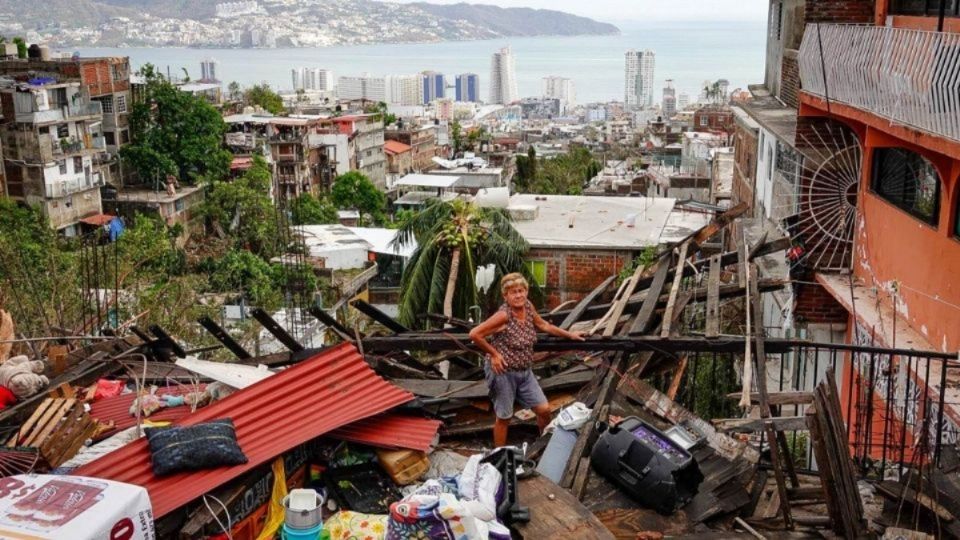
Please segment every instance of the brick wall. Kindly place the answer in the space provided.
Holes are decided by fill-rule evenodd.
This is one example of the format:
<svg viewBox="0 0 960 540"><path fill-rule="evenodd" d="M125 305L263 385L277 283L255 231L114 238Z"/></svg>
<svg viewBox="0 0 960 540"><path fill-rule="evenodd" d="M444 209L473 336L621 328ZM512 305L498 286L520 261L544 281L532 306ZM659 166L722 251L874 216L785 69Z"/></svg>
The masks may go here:
<svg viewBox="0 0 960 540"><path fill-rule="evenodd" d="M757 133L737 122L734 137L734 146L735 150L734 161L734 172L732 190L733 205L745 202L752 206L749 215L753 216L755 181L758 147Z"/></svg>
<svg viewBox="0 0 960 540"><path fill-rule="evenodd" d="M850 23L873 24L874 18L875 0L807 0L805 8L805 17L807 23L821 22L826 23Z"/></svg>
<svg viewBox="0 0 960 540"><path fill-rule="evenodd" d="M628 251L555 249L537 248L527 253L526 261L544 261L546 265L546 279L544 307L553 308L564 302L580 300L611 275L617 273L634 258L634 254Z"/></svg>
<svg viewBox="0 0 960 540"><path fill-rule="evenodd" d="M794 314L798 323L824 323L847 324L849 313L832 295L819 285L807 284L797 284L795 290L796 303L794 310ZM814 276L808 276L805 281L811 280Z"/></svg>
<svg viewBox="0 0 960 540"><path fill-rule="evenodd" d="M799 102L798 95L800 88L799 66L796 58L790 54L785 54L782 60L781 71L780 92L779 97L788 106L795 108L799 108Z"/></svg>

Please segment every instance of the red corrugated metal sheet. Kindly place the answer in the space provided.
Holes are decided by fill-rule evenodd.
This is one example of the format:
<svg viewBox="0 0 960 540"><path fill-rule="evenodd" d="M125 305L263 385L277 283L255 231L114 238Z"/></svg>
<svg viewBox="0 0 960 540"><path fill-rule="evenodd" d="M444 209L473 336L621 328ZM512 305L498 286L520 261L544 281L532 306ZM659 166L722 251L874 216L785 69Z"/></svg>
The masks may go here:
<svg viewBox="0 0 960 540"><path fill-rule="evenodd" d="M114 422L115 430L103 434L107 435L128 428L136 424L136 418L130 415L129 411L136 394L132 392L127 394L102 399L95 402L91 405L90 416L103 423ZM180 406L161 409L147 418L151 421L175 421L191 413L190 406ZM180 395L198 390L193 385L188 386L175 386L158 388L157 395ZM198 391L202 391L207 385L201 384Z"/></svg>
<svg viewBox="0 0 960 540"><path fill-rule="evenodd" d="M407 449L418 450L426 452L434 445L441 422L424 418L391 413L387 413L378 416L360 420L330 432L328 437L350 441L388 449Z"/></svg>
<svg viewBox="0 0 960 540"><path fill-rule="evenodd" d="M351 344L343 344L324 351L314 357L181 419L176 425L191 425L219 418L232 418L235 424L240 445L249 460L248 464L157 477L152 472L148 446L143 438L74 471L75 475L96 477L144 486L149 492L155 517L161 517L232 479L300 444L352 422L378 414L412 399L413 395L389 383L375 374Z"/></svg>

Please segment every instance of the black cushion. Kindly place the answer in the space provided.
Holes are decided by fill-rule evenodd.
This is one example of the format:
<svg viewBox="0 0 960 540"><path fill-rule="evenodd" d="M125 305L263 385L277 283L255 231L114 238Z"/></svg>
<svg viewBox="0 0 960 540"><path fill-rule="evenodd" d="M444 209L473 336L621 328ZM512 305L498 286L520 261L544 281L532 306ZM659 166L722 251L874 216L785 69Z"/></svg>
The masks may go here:
<svg viewBox="0 0 960 540"><path fill-rule="evenodd" d="M160 476L188 470L195 470L247 463L247 459L238 444L234 425L231 419L227 418L184 427L144 428L150 449L154 474Z"/></svg>

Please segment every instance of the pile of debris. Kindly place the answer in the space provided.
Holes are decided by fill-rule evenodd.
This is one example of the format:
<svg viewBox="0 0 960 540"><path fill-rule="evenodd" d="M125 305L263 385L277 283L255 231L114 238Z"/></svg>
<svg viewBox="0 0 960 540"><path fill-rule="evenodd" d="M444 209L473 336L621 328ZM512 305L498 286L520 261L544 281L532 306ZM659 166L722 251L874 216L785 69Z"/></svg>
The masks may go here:
<svg viewBox="0 0 960 540"><path fill-rule="evenodd" d="M350 304L383 330L365 336L317 308L310 311L339 345L309 350L262 310L251 315L288 350L256 358L210 318L198 322L235 357L231 362L208 362L157 326L69 351L64 346L48 347L47 361L27 369L50 379L46 390L22 397L0 412L5 447L0 453L0 483L23 494L0 506L0 533L28 531L41 537L57 537L57 531L129 530L132 538L271 538L293 522L319 534L321 520L333 538L488 538L647 538L741 531L756 537L806 533L859 537L897 528L904 506L943 521L942 531L952 533L953 509L928 494L952 493L953 481L939 480L929 463L915 486L889 480L877 483L876 492L896 499L898 508L864 508L862 471L852 462L837 377L831 370L809 391L769 389L768 358L800 342L765 338L760 295L787 286L785 279L761 279L755 260L790 248L788 240L760 241L726 253L707 242L729 229L746 208L738 205L619 282L612 275L570 309L540 314L560 328L588 333L586 341L542 337L536 345L535 371L557 420L541 435L531 410L518 411L512 420L512 448L488 450L494 418L480 356L468 338L471 322L427 314L441 328L417 333L360 299ZM734 371L741 391L709 399L715 410L744 411L736 418L703 418L694 391L704 354L718 370L718 353L731 360L722 368ZM106 513L95 502L76 510L71 502L93 490L127 499ZM170 447L180 472L156 475L160 453L168 451L157 434L180 438ZM732 334L730 309L747 319Z"/></svg>

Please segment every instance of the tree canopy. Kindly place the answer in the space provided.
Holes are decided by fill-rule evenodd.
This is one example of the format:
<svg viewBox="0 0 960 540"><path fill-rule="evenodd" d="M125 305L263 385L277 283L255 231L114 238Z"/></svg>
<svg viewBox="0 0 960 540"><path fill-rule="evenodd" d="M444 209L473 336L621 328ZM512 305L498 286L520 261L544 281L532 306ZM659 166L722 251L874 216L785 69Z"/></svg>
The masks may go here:
<svg viewBox="0 0 960 540"><path fill-rule="evenodd" d="M272 177L270 168L262 156L256 155L253 164L240 178L229 182L215 182L208 194L203 207L203 213L213 224L232 238L237 248L247 249L262 257L268 258L279 253L283 246L278 245L279 222L276 208L273 203L270 196Z"/></svg>
<svg viewBox="0 0 960 540"><path fill-rule="evenodd" d="M178 89L168 81L148 63L139 71L146 81L143 98L134 104L130 115L131 143L121 148L121 155L125 162L133 167L143 181L161 185L168 175L174 175L182 182L193 184L201 179L218 180L226 177L232 157L231 153L223 148L223 138L227 128L218 110L203 99Z"/></svg>
<svg viewBox="0 0 960 540"><path fill-rule="evenodd" d="M399 304L399 321L410 326L417 326L419 314L441 312L446 315L466 318L472 306L487 306L498 291L487 291L486 296L477 289L476 276L477 267L493 264L497 278L511 272L521 272L531 276L522 261L529 245L513 227L508 214L502 209L482 208L460 199L445 201L434 199L427 203L423 210L409 217L400 227L395 243L405 245L416 239L417 248L406 265L401 281L401 294Z"/></svg>
<svg viewBox="0 0 960 540"><path fill-rule="evenodd" d="M244 93L244 102L249 105L259 106L274 115L279 115L286 112L286 108L280 95L273 91L267 83L263 83L248 88Z"/></svg>
<svg viewBox="0 0 960 540"><path fill-rule="evenodd" d="M291 206L291 217L294 225L334 224L339 222L337 208L325 197L317 197L309 193L304 193L292 201Z"/></svg>
<svg viewBox="0 0 960 540"><path fill-rule="evenodd" d="M516 186L519 192L541 194L576 195L581 194L586 182L598 174L602 168L601 164L595 159L588 149L581 147L574 147L566 153L549 159L539 159L532 147L527 156L517 156L517 169Z"/></svg>
<svg viewBox="0 0 960 540"><path fill-rule="evenodd" d="M355 209L359 211L361 225L366 222L366 216L370 216L375 224L383 223L385 219L384 212L386 205L386 196L363 174L357 171L351 171L337 177L331 190L332 202L340 209Z"/></svg>

